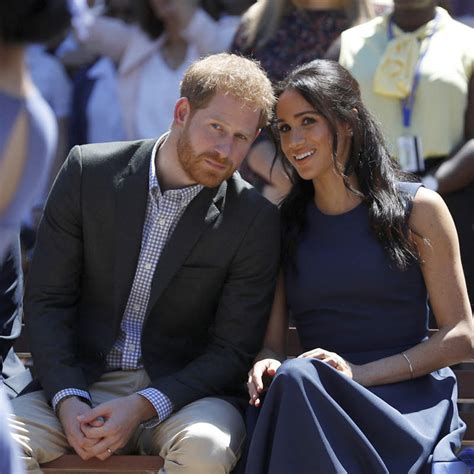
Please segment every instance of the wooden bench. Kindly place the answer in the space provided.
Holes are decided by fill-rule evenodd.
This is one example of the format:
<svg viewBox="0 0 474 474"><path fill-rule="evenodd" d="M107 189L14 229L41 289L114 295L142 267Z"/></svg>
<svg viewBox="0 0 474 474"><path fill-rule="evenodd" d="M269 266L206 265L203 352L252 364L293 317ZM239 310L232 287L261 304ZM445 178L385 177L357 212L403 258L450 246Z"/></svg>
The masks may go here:
<svg viewBox="0 0 474 474"><path fill-rule="evenodd" d="M158 456L115 455L104 461L96 460L82 461L78 455L65 455L41 466L45 473L84 474L94 473L109 474L157 474L163 463L163 459ZM474 446L474 360L467 360L453 368L458 380L459 395L458 400L460 415L467 425L467 429L463 441L463 446ZM301 353L300 344L295 328L289 328L288 335L288 355L293 356ZM16 343L15 348L21 349L24 360L31 362L31 355L26 352L27 347L23 338L18 346ZM430 330L431 335L437 330Z"/></svg>
<svg viewBox="0 0 474 474"><path fill-rule="evenodd" d="M162 466L164 462L162 458L158 456L120 455L114 455L105 461L101 461L97 459L92 459L84 462L78 455L65 455L51 462L43 464L41 467L45 473L67 474L86 474L90 473L113 474L157 474Z"/></svg>

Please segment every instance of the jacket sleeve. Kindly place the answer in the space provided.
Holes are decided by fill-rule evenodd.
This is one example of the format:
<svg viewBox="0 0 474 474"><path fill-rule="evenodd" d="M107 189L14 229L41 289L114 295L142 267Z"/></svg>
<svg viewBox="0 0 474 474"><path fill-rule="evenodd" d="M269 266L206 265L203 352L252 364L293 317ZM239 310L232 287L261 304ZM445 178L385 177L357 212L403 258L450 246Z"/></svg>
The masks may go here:
<svg viewBox="0 0 474 474"><path fill-rule="evenodd" d="M55 182L49 197L39 229L34 255L27 283L25 297L25 319L37 375L49 399L62 389L72 387L87 391L87 385L82 369L76 365L75 328L76 310L80 292L80 276L82 272L82 262L83 248L81 214L81 180L82 168L80 147L75 147L70 153Z"/></svg>

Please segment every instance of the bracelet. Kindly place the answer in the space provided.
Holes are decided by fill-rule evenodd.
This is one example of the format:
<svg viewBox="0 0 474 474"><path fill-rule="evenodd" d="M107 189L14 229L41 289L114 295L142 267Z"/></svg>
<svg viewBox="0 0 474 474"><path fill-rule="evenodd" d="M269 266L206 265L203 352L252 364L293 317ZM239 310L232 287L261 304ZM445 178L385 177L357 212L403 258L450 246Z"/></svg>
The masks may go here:
<svg viewBox="0 0 474 474"><path fill-rule="evenodd" d="M414 377L414 372L413 367L410 360L407 355L403 352L401 354L405 359L407 362L409 367L410 373L412 380Z"/></svg>

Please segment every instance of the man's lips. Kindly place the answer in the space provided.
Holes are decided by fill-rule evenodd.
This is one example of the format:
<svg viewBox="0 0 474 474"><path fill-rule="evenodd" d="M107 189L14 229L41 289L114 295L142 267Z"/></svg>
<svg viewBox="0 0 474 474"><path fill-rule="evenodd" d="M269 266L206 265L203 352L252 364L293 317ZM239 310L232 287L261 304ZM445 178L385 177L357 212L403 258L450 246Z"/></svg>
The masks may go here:
<svg viewBox="0 0 474 474"><path fill-rule="evenodd" d="M223 170L227 169L227 162L222 163L210 158L206 158L204 161L210 166L214 168L219 170Z"/></svg>

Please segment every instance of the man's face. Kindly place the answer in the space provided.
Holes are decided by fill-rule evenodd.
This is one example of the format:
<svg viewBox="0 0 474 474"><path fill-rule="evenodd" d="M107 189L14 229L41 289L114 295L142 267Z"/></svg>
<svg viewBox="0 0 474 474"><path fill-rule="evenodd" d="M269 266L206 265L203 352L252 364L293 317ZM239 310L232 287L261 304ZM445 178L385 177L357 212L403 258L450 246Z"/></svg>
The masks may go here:
<svg viewBox="0 0 474 474"><path fill-rule="evenodd" d="M189 110L183 121L181 132L177 142L178 159L182 168L192 182L198 183L208 187L216 187L231 176L236 169L240 166L257 134L259 111L254 110L232 96L217 93L212 99L206 108L198 109L191 113L187 100L182 106L186 106Z"/></svg>

